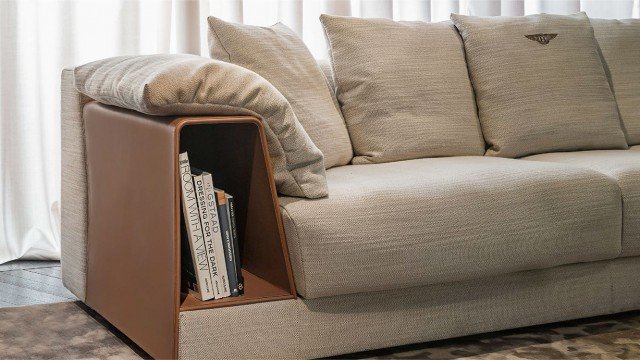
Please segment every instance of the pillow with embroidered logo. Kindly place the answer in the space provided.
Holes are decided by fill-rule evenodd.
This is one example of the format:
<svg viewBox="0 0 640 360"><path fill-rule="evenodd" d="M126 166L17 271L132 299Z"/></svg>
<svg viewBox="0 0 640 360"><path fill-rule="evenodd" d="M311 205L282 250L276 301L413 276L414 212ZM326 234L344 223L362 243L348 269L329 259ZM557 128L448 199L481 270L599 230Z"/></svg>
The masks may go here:
<svg viewBox="0 0 640 360"><path fill-rule="evenodd" d="M469 71L476 97L480 121L485 139L489 147L486 156L517 157L545 152L599 149L627 149L627 145L621 123L615 99L608 83L589 18L584 12L568 16L543 14L520 17L477 17L452 14L451 18L463 38Z"/></svg>

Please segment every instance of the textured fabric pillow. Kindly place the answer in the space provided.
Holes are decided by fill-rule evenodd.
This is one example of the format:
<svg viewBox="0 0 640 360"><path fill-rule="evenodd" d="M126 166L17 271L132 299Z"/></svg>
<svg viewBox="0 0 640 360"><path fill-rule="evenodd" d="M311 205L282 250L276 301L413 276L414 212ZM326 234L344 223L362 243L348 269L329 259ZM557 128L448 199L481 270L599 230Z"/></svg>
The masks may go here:
<svg viewBox="0 0 640 360"><path fill-rule="evenodd" d="M640 19L615 20L591 19L597 41L600 47L607 72L618 106L629 145L640 144Z"/></svg>
<svg viewBox="0 0 640 360"><path fill-rule="evenodd" d="M517 157L544 152L616 148L627 148L614 97L608 84L590 22L585 13L567 16L542 14L520 17L474 17L451 14L451 18L463 37L469 71L475 92L480 120L485 140L490 145L486 155L509 157Z"/></svg>
<svg viewBox="0 0 640 360"><path fill-rule="evenodd" d="M352 140L356 156L352 163L376 163L430 157L464 155L483 155L484 145L476 113L472 90L465 62L463 45L454 27L448 23L400 22L383 19L366 19L321 15L321 19L329 45L337 96Z"/></svg>
<svg viewBox="0 0 640 360"><path fill-rule="evenodd" d="M327 196L327 186L322 154L309 138L298 121L291 107L283 95L267 81L254 72L232 64L191 55L152 55L148 56L125 56L106 59L75 67L75 84L78 91L102 103L134 110L151 115L251 115L260 118L264 125L277 189L282 194L301 197L315 198Z"/></svg>
<svg viewBox="0 0 640 360"><path fill-rule="evenodd" d="M349 136L337 103L320 68L302 40L288 27L280 23L267 27L262 27L229 23L214 17L209 17L209 42L210 54L212 58L236 64L256 72L270 82L287 98L300 122L315 144L324 154L326 168L348 164L353 156L353 152Z"/></svg>

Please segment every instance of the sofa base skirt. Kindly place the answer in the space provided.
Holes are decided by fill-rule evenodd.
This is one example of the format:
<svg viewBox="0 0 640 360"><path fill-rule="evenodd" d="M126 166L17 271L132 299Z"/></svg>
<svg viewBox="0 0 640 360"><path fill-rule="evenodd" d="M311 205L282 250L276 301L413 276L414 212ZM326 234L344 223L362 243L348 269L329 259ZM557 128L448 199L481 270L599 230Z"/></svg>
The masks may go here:
<svg viewBox="0 0 640 360"><path fill-rule="evenodd" d="M258 358L313 358L443 339L519 327L626 311L640 308L640 257L568 265L542 270L529 271L472 281L433 285L392 291L356 294L308 300L298 299L216 309L181 312L179 322L179 353L181 358L233 357Z"/></svg>

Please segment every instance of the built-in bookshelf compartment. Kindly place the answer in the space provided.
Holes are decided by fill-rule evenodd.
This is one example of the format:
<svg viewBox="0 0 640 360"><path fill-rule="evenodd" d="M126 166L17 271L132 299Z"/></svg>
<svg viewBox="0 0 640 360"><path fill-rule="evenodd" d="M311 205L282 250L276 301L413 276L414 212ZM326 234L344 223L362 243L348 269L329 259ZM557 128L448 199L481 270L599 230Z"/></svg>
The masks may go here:
<svg viewBox="0 0 640 360"><path fill-rule="evenodd" d="M247 118L247 122L240 122L238 118L232 123L196 118L185 122L180 128L179 145L180 152L188 152L191 165L212 174L214 186L234 196L236 207L236 217L243 272L245 279L243 295L213 300L201 301L191 295L181 294L181 311L229 306L290 298L294 297L293 284L283 241L284 237L272 180L269 175L268 160L261 140L260 127L254 118Z"/></svg>
<svg viewBox="0 0 640 360"><path fill-rule="evenodd" d="M88 226L86 303L156 359L178 357L180 312L245 305L259 302L294 299L296 295L268 154L264 129L258 119L246 116L224 117L157 117L91 102L84 109L88 183ZM212 174L215 186L233 195L236 207L236 220L244 279L244 295L203 302L181 292L181 199L178 162L178 154L187 150L191 164Z"/></svg>
<svg viewBox="0 0 640 360"><path fill-rule="evenodd" d="M243 295L213 300L201 301L191 295L181 294L180 310L183 311L236 305L289 298L294 296L287 256L284 250L283 234L272 180L269 174L266 154L261 140L260 127L253 118L247 118L246 122L235 121L231 123L217 121L212 123L204 119L199 118L192 120L187 120L180 129L180 152L188 152L191 165L212 174L214 186L234 196L236 207L236 218L240 251L245 279Z"/></svg>

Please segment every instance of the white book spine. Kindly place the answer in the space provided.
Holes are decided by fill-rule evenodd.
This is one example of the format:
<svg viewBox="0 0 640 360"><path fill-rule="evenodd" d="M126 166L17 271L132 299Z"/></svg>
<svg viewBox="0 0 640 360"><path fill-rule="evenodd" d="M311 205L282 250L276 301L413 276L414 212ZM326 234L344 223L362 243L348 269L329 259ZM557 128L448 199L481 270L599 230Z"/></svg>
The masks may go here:
<svg viewBox="0 0 640 360"><path fill-rule="evenodd" d="M223 241L221 233L217 207L217 202L211 174L205 172L203 175L205 196L207 200L207 208L212 222L211 231L214 249L217 256L217 263L223 291L223 297L227 297L231 295L227 269L224 253Z"/></svg>
<svg viewBox="0 0 640 360"><path fill-rule="evenodd" d="M195 187L200 217L209 267L209 271L212 283L215 299L219 299L223 297L223 288L216 254L212 238L213 225L210 212L208 209L206 195L205 195L203 174L193 176L193 180Z"/></svg>
<svg viewBox="0 0 640 360"><path fill-rule="evenodd" d="M209 300L214 298L206 252L195 190L193 182L187 152L179 154L179 166L184 218L187 230L193 263L194 270L201 300Z"/></svg>

